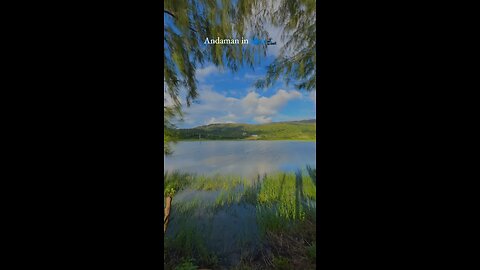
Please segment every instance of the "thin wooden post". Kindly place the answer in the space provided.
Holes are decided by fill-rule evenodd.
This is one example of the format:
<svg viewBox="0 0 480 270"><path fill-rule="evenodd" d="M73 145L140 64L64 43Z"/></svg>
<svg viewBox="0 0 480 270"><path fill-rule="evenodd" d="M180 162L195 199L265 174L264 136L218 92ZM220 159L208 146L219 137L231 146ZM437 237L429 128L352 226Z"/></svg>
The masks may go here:
<svg viewBox="0 0 480 270"><path fill-rule="evenodd" d="M172 198L171 196L167 196L166 199L166 203L164 211L164 236L165 236L169 220L170 214L171 204Z"/></svg>

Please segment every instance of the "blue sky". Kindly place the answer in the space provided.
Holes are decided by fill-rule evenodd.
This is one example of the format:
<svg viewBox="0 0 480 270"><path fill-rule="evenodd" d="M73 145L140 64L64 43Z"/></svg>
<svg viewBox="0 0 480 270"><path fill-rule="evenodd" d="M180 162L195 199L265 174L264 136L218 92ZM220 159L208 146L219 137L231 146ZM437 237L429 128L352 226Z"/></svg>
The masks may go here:
<svg viewBox="0 0 480 270"><path fill-rule="evenodd" d="M188 128L215 123L248 123L252 124L310 119L316 118L315 110L316 106L316 92L297 91L292 84L287 86L281 79L270 88L262 89L255 89L254 84L255 80L265 75L267 65L273 61L275 55L269 55L265 61L253 70L247 66L234 73L229 70L221 70L212 64L208 64L197 68L197 74L199 98L189 107L184 106L184 121L175 121L178 128Z"/></svg>
<svg viewBox="0 0 480 270"><path fill-rule="evenodd" d="M199 98L189 107L183 105L184 121L175 121L176 126L180 128L188 128L215 123L248 123L253 124L310 119L316 118L315 108L316 104L316 92L297 91L292 83L287 86L280 78L272 87L264 89L255 89L254 83L257 79L265 76L267 66L278 56L283 45L279 29L269 28L268 32L277 45L268 46L267 57L262 60L261 64L255 66L254 70L249 67L242 67L234 73L227 69L221 70L209 62L202 66L197 66L196 75L198 86ZM238 46L236 45L206 45L210 46ZM164 104L169 104L167 99Z"/></svg>

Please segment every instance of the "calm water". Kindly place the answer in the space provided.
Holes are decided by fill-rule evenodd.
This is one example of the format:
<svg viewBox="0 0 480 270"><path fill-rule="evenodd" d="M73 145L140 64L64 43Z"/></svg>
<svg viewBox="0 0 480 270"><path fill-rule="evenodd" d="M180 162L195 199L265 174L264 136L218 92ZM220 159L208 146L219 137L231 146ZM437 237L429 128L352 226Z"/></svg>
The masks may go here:
<svg viewBox="0 0 480 270"><path fill-rule="evenodd" d="M232 174L255 178L259 174L263 174L277 171L294 172L307 166L316 167L316 142L276 141L194 141L192 142L179 142L173 146L174 154L164 158L165 171L181 170L180 171L207 175L220 174ZM234 265L239 263L241 254L249 253L253 254L263 248L256 218L256 205L242 203L229 206L213 212L199 206L191 213L185 214L178 210L178 205L187 204L197 200L202 205L213 205L221 191L217 190L209 191L185 189L177 193L172 203L172 218L166 235L174 240L189 225L200 235L205 246L217 254L221 265Z"/></svg>
<svg viewBox="0 0 480 270"><path fill-rule="evenodd" d="M180 171L203 174L232 174L246 176L253 176L260 174L269 173L275 171L294 171L307 165L312 167L316 167L316 142L286 141L204 141L192 142L179 142L173 146L174 154L164 158L165 171L182 170Z"/></svg>

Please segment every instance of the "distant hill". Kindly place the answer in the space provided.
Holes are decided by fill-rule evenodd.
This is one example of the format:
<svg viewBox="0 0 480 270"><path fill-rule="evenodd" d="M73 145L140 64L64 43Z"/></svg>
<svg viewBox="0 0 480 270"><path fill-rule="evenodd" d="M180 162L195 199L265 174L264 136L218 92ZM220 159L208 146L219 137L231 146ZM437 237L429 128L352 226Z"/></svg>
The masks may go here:
<svg viewBox="0 0 480 270"><path fill-rule="evenodd" d="M277 122L265 124L236 124L238 123L213 124L187 129L178 129L177 133L180 140L209 140L316 140L316 119L309 120L282 122Z"/></svg>

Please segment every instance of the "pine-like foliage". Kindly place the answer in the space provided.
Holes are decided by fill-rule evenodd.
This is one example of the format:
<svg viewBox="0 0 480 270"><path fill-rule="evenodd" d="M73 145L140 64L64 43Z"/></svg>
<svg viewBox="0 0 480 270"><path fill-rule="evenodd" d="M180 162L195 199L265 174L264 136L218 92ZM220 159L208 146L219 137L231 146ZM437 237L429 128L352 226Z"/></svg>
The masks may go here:
<svg viewBox="0 0 480 270"><path fill-rule="evenodd" d="M270 6L266 10L272 11L266 15L273 25L282 29L282 39L286 42L280 54L268 68L266 77L256 82L257 88L263 88L271 86L280 76L287 84L293 81L297 89L303 89L309 91L316 90L316 11L315 0L290 0L270 1L264 0L265 5Z"/></svg>
<svg viewBox="0 0 480 270"><path fill-rule="evenodd" d="M252 68L266 55L267 46L204 45L205 38L213 39L219 38L238 38L267 37L268 33L264 30L266 23L270 23L277 27L281 27L284 34L281 39L287 39L279 57L268 67L266 77L256 82L256 86L260 88L269 87L281 77L288 83L293 81L298 89L314 90L316 86L315 75L315 65L316 59L315 0L310 0L164 0L164 81L165 85L164 94L170 98L171 105L165 108L164 113L166 130L164 136L165 145L174 139L171 120L175 116L181 116L182 108L181 93L183 92L186 99L184 103L188 106L198 97L197 81L195 75L197 68L205 63L211 62L218 67L237 71L240 66L246 65ZM169 152L168 146L164 151Z"/></svg>
<svg viewBox="0 0 480 270"><path fill-rule="evenodd" d="M164 106L164 155L168 155L172 153L170 143L174 143L176 140L175 131L175 127L172 122L172 119L175 115L175 111L170 107Z"/></svg>
<svg viewBox="0 0 480 270"><path fill-rule="evenodd" d="M209 62L221 68L227 68L236 72L240 66L247 65L251 67L260 60L260 56L266 56L266 46L238 46L204 45L205 38L213 39L219 38L247 38L247 34L255 36L265 36L266 33L258 20L248 20L252 15L257 0L240 0L236 1L226 0L164 0L164 13L165 20L164 29L164 94L170 98L172 104L164 111L166 133L164 137L165 144L173 139L173 132L166 128L172 128L171 119L175 116L181 116L182 101L180 100L181 92L184 91L187 107L198 96L197 81L195 75L197 67ZM169 152L168 146L164 151Z"/></svg>
<svg viewBox="0 0 480 270"><path fill-rule="evenodd" d="M165 19L164 40L164 68L166 92L176 106L181 106L180 91L185 90L187 107L198 96L197 85L195 75L196 68L206 62L210 62L219 67L225 67L233 71L237 70L241 65L245 64L252 67L260 54L266 55L266 46L238 46L204 45L205 38L213 39L219 38L247 38L247 31L257 36L265 34L262 27L256 22L247 20L251 14L256 1L245 1L239 0L237 5L230 0L165 0L164 15Z"/></svg>

